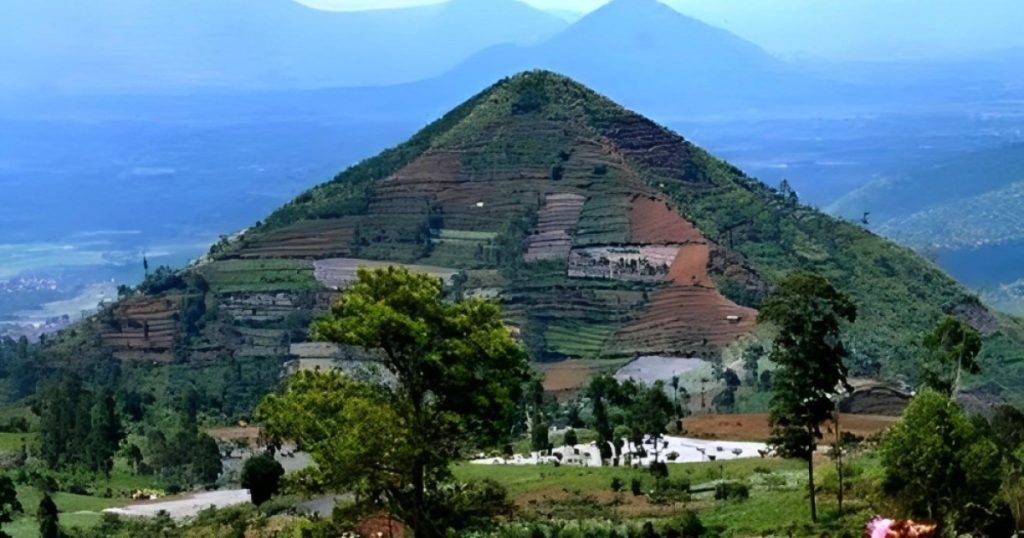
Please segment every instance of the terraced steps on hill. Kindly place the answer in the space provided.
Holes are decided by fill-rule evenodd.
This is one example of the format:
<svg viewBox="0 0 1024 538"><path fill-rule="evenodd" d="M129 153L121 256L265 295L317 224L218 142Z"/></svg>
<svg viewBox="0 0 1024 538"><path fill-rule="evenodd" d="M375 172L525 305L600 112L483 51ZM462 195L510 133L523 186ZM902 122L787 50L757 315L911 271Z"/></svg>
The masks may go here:
<svg viewBox="0 0 1024 538"><path fill-rule="evenodd" d="M219 356L244 356L253 346L269 351L277 348L276 336L250 331L280 331L285 346L305 340L302 324L323 310L359 265L408 264L447 277L458 294L498 298L535 359L628 359L641 355L690 356L712 360L750 332L756 321L756 306L775 280L794 270L818 271L854 298L860 308L859 321L849 328L852 369L862 375L888 377L912 374L916 341L946 313L977 312L977 301L931 263L858 227L797 204L658 125L615 104L569 79L547 72L529 72L498 82L405 142L304 193L240 235L212 248L209 262L185 271L206 280L205 309L185 335L177 335L175 353L186 361L193 349L219 347ZM996 390L1024 392L1024 330L1015 319L997 318L984 360ZM284 316L276 299L239 317L233 311L241 295L293 293L299 307ZM964 318L973 323L986 317L973 314Z"/></svg>
<svg viewBox="0 0 1024 538"><path fill-rule="evenodd" d="M118 304L112 314L114 322L100 333L101 341L113 351L115 357L125 359L137 358L144 356L152 360L167 361L172 359L170 353L174 345L177 332L177 315L181 299L174 296L164 297L140 297L129 299Z"/></svg>

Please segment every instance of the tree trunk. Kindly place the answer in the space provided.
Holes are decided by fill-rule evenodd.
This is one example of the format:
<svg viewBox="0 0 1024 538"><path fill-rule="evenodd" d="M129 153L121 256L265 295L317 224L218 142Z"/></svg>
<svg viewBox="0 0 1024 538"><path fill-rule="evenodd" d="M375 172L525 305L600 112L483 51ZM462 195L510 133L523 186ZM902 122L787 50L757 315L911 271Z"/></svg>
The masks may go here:
<svg viewBox="0 0 1024 538"><path fill-rule="evenodd" d="M417 538L434 538L435 534L434 530L425 513L425 467L421 462L417 461L414 465L413 474L413 509L412 520L410 526L414 536Z"/></svg>
<svg viewBox="0 0 1024 538"><path fill-rule="evenodd" d="M814 483L813 452L808 457L807 461L808 463L808 489L810 501L810 506L812 522L817 523L817 513L815 492Z"/></svg>

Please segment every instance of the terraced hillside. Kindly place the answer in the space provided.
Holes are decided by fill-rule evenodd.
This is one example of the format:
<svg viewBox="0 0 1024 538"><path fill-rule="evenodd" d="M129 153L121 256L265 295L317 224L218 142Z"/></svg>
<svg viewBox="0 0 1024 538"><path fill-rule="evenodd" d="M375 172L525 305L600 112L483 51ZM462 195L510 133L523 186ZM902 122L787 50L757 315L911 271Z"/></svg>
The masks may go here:
<svg viewBox="0 0 1024 538"><path fill-rule="evenodd" d="M988 369L1005 389L1018 390L1021 328L1016 320L995 317L929 262L854 225L838 221L778 193L653 122L620 107L569 79L547 72L529 72L497 83L415 135L410 141L361 163L296 198L250 229L213 247L204 263L185 269L183 283L160 297L183 296L171 339L174 356L185 361L201 357L262 357L283 360L305 340L308 321L326 308L359 265L408 264L448 279L455 293L497 298L536 359L626 359L640 355L714 358L754 329L758 303L774 281L790 271L807 268L823 274L855 298L861 317L850 330L854 372L884 378L910 373L915 341L947 312L963 316L989 334ZM142 348L130 342L131 351L167 353L162 347ZM119 311L112 318L131 317Z"/></svg>

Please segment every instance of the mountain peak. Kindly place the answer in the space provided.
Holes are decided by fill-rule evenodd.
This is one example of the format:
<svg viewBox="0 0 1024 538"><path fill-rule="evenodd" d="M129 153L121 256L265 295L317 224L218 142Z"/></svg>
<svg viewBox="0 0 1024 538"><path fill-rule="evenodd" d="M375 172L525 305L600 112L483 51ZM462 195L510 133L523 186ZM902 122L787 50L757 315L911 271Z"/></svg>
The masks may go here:
<svg viewBox="0 0 1024 538"><path fill-rule="evenodd" d="M114 322L97 321L97 340L110 344L116 357L151 361L187 357L285 357L295 332L293 312L311 318L362 267L402 264L452 280L469 296L494 297L504 304L508 324L519 329L525 345L536 358L630 358L647 355L714 358L749 335L757 320L756 306L776 278L812 264L864 308L864 314L850 330L850 346L863 359L910 356L909 342L948 312L965 312L964 319L982 319L990 313L929 263L856 226L796 204L657 124L612 102L572 79L539 69L511 76L489 87L398 146L353 167L300 196L236 238L218 243L204 262L191 268L204 282L203 287L125 300L113 308ZM191 313L192 304L215 304L217 316L200 316L196 326L173 321ZM136 328L157 318L168 328L159 338L143 338Z"/></svg>

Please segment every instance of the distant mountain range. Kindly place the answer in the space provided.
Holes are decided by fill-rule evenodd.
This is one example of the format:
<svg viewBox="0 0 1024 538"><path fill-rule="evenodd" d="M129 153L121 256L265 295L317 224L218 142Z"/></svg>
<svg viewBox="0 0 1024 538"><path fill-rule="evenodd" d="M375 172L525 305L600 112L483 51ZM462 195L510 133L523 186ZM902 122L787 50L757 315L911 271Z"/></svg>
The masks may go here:
<svg viewBox="0 0 1024 538"><path fill-rule="evenodd" d="M728 110L745 109L770 102L776 105L805 103L827 87L835 96L841 85L819 79L775 58L754 44L726 31L687 16L656 0L614 0L580 19L563 31L546 40L530 46L498 45L474 55L432 84L448 87L478 87L495 78L528 69L548 69L564 73L633 107L670 114L714 113Z"/></svg>
<svg viewBox="0 0 1024 538"><path fill-rule="evenodd" d="M319 11L290 0L11 0L4 3L4 23L0 38L0 90L43 90L61 92L160 92L205 89L274 89L382 85L413 81L437 75L478 50L500 43L532 43L555 34L568 24L562 19L514 0L455 0L442 4L415 8L350 12Z"/></svg>
<svg viewBox="0 0 1024 538"><path fill-rule="evenodd" d="M960 279L983 293L994 304L1011 312L1024 312L1024 266L1021 262L1024 257L1024 143L970 152L904 174L874 181L846 195L830 207L830 211L848 218L860 218L867 212L871 228L904 244L929 253Z"/></svg>

